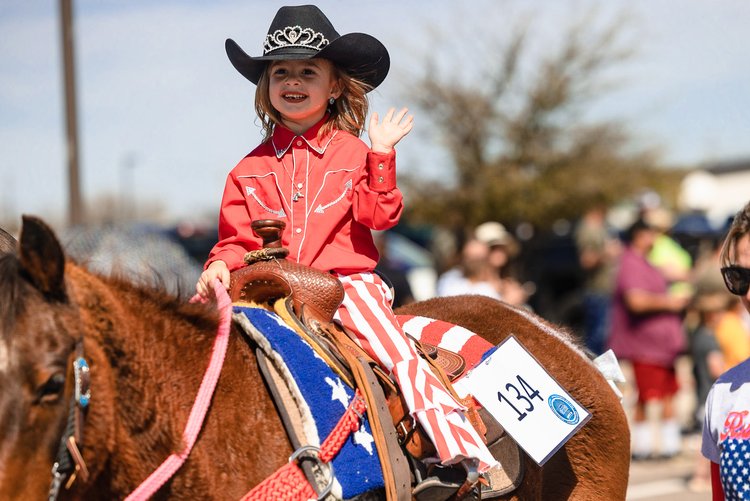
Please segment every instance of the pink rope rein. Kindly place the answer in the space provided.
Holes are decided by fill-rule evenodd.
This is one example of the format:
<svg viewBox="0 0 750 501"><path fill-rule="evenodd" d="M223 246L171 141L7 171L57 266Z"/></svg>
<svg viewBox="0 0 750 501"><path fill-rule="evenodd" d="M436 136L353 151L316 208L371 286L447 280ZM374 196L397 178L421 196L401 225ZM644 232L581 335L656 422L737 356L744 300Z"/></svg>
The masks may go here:
<svg viewBox="0 0 750 501"><path fill-rule="evenodd" d="M183 433L183 440L186 445L182 452L171 454L148 478L127 497L125 501L140 501L149 499L160 487L164 485L184 463L191 451L201 429L217 383L221 372L228 344L231 321L231 301L226 290L217 278L212 284L220 313L220 322L216 338L213 346L211 358ZM200 295L192 297L191 302L201 301Z"/></svg>

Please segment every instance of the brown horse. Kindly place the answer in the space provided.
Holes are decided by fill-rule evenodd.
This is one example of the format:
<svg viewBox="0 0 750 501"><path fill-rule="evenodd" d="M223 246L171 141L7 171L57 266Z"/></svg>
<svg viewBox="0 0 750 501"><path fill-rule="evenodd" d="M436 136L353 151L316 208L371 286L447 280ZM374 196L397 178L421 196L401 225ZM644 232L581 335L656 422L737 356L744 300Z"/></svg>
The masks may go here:
<svg viewBox="0 0 750 501"><path fill-rule="evenodd" d="M53 232L40 220L25 216L20 241L9 246L9 236L0 235L0 249L15 249L0 256L0 500L40 499L48 494L53 461L66 425L73 388L72 361L79 340L91 371L91 399L85 419L82 453L89 470L88 479L77 478L69 490L61 490L61 499L121 499L131 492L172 452L181 450L181 436L210 354L219 318L213 305L188 304L152 286L134 284L124 279L97 275L66 259ZM522 487L504 499L595 499L616 500L625 498L629 461L629 432L621 404L597 370L557 329L532 316L495 301L474 297L456 297L417 303L402 311L459 323L496 344L512 331L594 417L541 469L524 455L527 470ZM187 462L158 492L155 498L237 499L285 463L292 452L281 423L259 373L251 343L233 328L224 367L201 433Z"/></svg>

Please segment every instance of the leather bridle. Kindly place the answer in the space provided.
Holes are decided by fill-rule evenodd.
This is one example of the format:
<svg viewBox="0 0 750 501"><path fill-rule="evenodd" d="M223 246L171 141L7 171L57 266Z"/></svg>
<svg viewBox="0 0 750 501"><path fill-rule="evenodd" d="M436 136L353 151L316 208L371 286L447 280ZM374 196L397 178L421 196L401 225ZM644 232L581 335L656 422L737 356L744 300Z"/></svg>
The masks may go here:
<svg viewBox="0 0 750 501"><path fill-rule="evenodd" d="M83 339L78 339L75 349L76 354L73 363L73 370L75 383L73 396L70 403L66 427L60 441L57 454L52 469L52 479L48 496L48 501L56 501L63 485L68 490L79 476L84 482L88 479L89 473L80 450L83 443L83 426L91 396L90 389L90 368L83 355Z"/></svg>

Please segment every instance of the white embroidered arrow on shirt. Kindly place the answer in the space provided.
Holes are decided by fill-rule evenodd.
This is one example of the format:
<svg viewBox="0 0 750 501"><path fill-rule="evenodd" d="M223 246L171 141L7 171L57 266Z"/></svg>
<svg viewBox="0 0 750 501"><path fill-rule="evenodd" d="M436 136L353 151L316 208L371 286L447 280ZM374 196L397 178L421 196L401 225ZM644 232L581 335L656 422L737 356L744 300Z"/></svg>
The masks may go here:
<svg viewBox="0 0 750 501"><path fill-rule="evenodd" d="M342 200L348 191L352 189L352 181L351 179L346 182L344 192L336 199L329 203L325 205L319 204L317 208L315 209L314 213L324 213L325 209L329 208Z"/></svg>
<svg viewBox="0 0 750 501"><path fill-rule="evenodd" d="M246 190L247 195L252 197L262 208L271 213L276 215L281 218L286 217L284 209L282 208L279 210L274 210L266 206L258 197L255 193L256 189L248 186L247 185Z"/></svg>

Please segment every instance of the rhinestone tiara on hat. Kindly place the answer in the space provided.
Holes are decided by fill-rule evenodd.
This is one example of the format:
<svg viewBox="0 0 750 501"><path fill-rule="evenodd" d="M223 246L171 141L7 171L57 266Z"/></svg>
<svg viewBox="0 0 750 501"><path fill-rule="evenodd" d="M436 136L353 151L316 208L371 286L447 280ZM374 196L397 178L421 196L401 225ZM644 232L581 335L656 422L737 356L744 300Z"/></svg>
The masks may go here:
<svg viewBox="0 0 750 501"><path fill-rule="evenodd" d="M263 44L264 50L264 55L281 48L295 47L308 48L314 50L320 50L329 44L329 40L321 33L317 32L310 28L303 28L299 25L295 26L288 26L283 29L278 29L273 32L268 34Z"/></svg>

